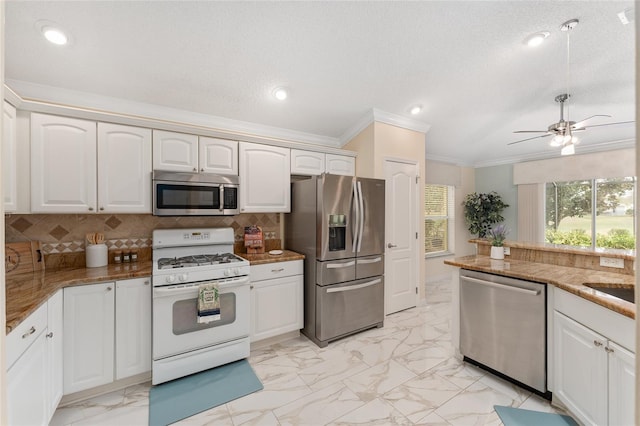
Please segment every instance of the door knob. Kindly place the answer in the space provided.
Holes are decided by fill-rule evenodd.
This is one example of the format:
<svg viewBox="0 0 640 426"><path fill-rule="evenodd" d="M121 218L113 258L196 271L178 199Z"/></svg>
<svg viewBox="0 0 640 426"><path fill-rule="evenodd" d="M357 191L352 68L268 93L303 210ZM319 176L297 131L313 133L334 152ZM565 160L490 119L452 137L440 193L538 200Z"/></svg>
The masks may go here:
<svg viewBox="0 0 640 426"><path fill-rule="evenodd" d="M387 245L388 248L393 248L397 247L397 245L389 243Z"/></svg>

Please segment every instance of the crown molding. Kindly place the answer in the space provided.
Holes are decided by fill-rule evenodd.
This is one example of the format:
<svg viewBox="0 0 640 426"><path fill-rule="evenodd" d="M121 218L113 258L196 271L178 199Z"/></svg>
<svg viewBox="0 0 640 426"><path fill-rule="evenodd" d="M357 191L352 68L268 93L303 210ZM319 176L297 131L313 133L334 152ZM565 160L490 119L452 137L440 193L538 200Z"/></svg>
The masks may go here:
<svg viewBox="0 0 640 426"><path fill-rule="evenodd" d="M474 164L464 161L458 158L442 156L432 155L426 154L426 160L458 166L463 167L474 167Z"/></svg>
<svg viewBox="0 0 640 426"><path fill-rule="evenodd" d="M5 99L17 108L28 111L72 116L78 118L115 122L172 131L196 133L200 135L236 139L253 142L259 142L305 149L313 145L325 152L325 148L338 149L342 146L337 138L313 134L271 126L220 117L162 106L42 85L18 80L7 80L5 87Z"/></svg>
<svg viewBox="0 0 640 426"><path fill-rule="evenodd" d="M373 108L368 111L352 126L345 131L339 138L340 146L343 146L374 122L380 122L423 133L427 133L431 126L431 125L395 114L382 111L378 109Z"/></svg>

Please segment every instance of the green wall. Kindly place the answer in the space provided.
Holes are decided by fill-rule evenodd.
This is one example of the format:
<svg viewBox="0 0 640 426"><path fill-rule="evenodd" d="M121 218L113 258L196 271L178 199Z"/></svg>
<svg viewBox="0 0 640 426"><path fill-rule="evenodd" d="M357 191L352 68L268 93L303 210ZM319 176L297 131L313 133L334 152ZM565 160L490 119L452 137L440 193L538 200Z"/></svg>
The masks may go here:
<svg viewBox="0 0 640 426"><path fill-rule="evenodd" d="M509 240L516 240L518 235L517 228L517 187L513 183L513 165L501 165L497 166L485 167L475 169L475 191L479 193L484 193L494 191L498 193L509 207L504 210L503 215L505 219L504 223L511 231L507 238Z"/></svg>

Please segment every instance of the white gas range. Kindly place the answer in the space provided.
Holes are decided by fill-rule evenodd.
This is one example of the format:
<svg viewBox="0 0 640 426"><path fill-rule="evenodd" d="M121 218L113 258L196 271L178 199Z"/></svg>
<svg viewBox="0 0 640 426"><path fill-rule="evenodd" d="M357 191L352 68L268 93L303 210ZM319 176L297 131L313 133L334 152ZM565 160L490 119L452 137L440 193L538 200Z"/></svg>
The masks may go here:
<svg viewBox="0 0 640 426"><path fill-rule="evenodd" d="M154 230L153 235L153 348L152 381L154 385L241 359L249 356L250 301L249 290L249 262L233 254L234 233L232 228L199 228L195 229L176 229ZM197 300L199 286L215 282L219 291L220 319L207 323L197 323Z"/></svg>

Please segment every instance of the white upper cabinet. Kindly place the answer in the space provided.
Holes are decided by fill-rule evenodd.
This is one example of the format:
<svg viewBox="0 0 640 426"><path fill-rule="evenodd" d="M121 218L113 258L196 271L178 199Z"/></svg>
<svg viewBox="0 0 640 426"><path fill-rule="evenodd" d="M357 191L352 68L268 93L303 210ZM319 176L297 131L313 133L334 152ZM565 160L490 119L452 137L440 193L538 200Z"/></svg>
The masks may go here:
<svg viewBox="0 0 640 426"><path fill-rule="evenodd" d="M303 150L291 149L291 174L298 175L319 175L326 172L332 174L340 175L355 176L355 158L348 156L332 154L327 154L316 152Z"/></svg>
<svg viewBox="0 0 640 426"><path fill-rule="evenodd" d="M17 137L16 133L17 123L16 109L8 103L4 101L3 112L3 127L2 150L2 171L4 208L5 212L15 212L17 208Z"/></svg>
<svg viewBox="0 0 640 426"><path fill-rule="evenodd" d="M96 190L96 122L33 113L31 117L31 211L35 213L83 213L96 211Z"/></svg>
<svg viewBox="0 0 640 426"><path fill-rule="evenodd" d="M304 175L319 175L325 172L325 154L317 152L293 149L291 151L291 174Z"/></svg>
<svg viewBox="0 0 640 426"><path fill-rule="evenodd" d="M152 157L151 130L147 129L106 123L98 123L98 212L127 213L151 213L151 167Z"/></svg>
<svg viewBox="0 0 640 426"><path fill-rule="evenodd" d="M153 169L182 172L198 172L198 136L194 135L171 132L165 131L153 130Z"/></svg>
<svg viewBox="0 0 640 426"><path fill-rule="evenodd" d="M325 161L325 170L327 173L339 175L355 176L355 157L331 154L326 154Z"/></svg>
<svg viewBox="0 0 640 426"><path fill-rule="evenodd" d="M239 142L240 205L240 213L259 212L290 212L290 149L251 143Z"/></svg>
<svg viewBox="0 0 640 426"><path fill-rule="evenodd" d="M234 141L165 131L153 130L153 169L180 172L199 172L229 175L238 175L238 142Z"/></svg>
<svg viewBox="0 0 640 426"><path fill-rule="evenodd" d="M31 117L31 211L35 213L151 213L151 131L148 129L74 119L33 113Z"/></svg>
<svg viewBox="0 0 640 426"><path fill-rule="evenodd" d="M199 167L200 172L221 174L226 175L238 175L238 142L234 141L207 137L199 137Z"/></svg>

